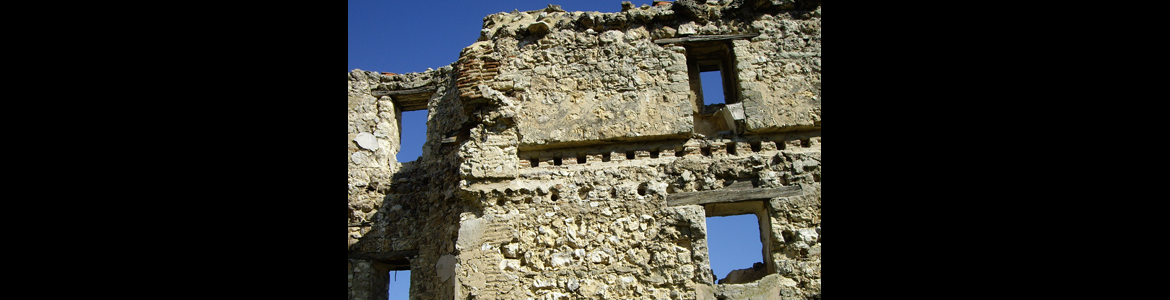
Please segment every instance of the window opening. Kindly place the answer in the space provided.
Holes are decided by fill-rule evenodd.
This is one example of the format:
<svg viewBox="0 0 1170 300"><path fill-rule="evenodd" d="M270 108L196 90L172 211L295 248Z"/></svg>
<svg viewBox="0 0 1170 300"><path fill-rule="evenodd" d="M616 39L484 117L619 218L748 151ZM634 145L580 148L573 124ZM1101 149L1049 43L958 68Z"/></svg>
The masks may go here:
<svg viewBox="0 0 1170 300"><path fill-rule="evenodd" d="M389 272L389 284L387 289L389 300L396 300L400 299L405 300L409 299L410 277L410 270L394 270Z"/></svg>
<svg viewBox="0 0 1170 300"><path fill-rule="evenodd" d="M722 72L721 70L716 70L714 71L700 72L700 74L704 105L721 104L725 104L724 96Z"/></svg>
<svg viewBox="0 0 1170 300"><path fill-rule="evenodd" d="M707 239L711 268L717 283L721 284L753 282L768 274L765 265L767 261L763 259L763 245L761 241L763 237L760 233L759 219L754 213L728 216L714 216L706 218L707 232Z"/></svg>
<svg viewBox="0 0 1170 300"><path fill-rule="evenodd" d="M399 120L400 136L400 148L396 157L399 162L408 162L417 160L421 156L426 137L427 130L426 126L427 116L427 110L416 110L414 111L403 111Z"/></svg>
<svg viewBox="0 0 1170 300"><path fill-rule="evenodd" d="M734 70L734 59L729 41L713 41L709 42L693 42L686 45L687 53L688 78L690 82L690 87L695 98L694 103L695 133L710 137L734 135L735 131L734 125L728 124L731 115L727 112L720 113L727 104L739 103L737 80Z"/></svg>

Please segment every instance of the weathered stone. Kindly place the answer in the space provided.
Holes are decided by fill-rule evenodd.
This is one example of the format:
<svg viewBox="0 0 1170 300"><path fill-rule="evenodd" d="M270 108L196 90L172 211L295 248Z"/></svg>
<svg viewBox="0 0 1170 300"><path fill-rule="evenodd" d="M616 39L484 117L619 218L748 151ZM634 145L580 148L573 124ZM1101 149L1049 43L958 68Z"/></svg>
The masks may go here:
<svg viewBox="0 0 1170 300"><path fill-rule="evenodd" d="M366 132L363 132L358 134L354 141L361 147L370 150L377 150L378 146L377 140L374 135Z"/></svg>
<svg viewBox="0 0 1170 300"><path fill-rule="evenodd" d="M530 33L535 34L543 34L548 32L549 31L549 27L548 23L541 21L539 22L534 22L529 25L528 29Z"/></svg>
<svg viewBox="0 0 1170 300"><path fill-rule="evenodd" d="M820 1L681 1L638 8L627 0L619 13L567 12L552 4L542 10L493 14L485 17L478 41L463 49L456 63L422 72L399 74L356 70L349 72L349 199L350 299L376 299L385 293L386 271L411 269L413 297L431 299L820 299ZM707 216L749 213L761 219L763 248L758 266L741 266L717 284L711 268L708 246ZM424 109L428 111L427 140L419 160L398 164L401 112ZM697 80L699 70L727 72L726 104L703 103Z"/></svg>

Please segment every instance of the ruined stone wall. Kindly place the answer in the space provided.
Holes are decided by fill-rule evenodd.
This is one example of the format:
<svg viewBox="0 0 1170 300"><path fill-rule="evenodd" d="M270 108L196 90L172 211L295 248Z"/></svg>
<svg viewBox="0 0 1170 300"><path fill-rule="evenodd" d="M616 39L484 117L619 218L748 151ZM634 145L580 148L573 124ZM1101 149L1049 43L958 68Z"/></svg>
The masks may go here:
<svg viewBox="0 0 1170 300"><path fill-rule="evenodd" d="M800 191L797 195L766 200L765 217L770 217L768 229L763 232L779 243L770 253L772 269L779 270L787 295L800 298L819 295L819 139L812 139L804 148L798 139L792 139L793 148L778 151L771 141L758 152L753 152L748 144L734 155L716 151L709 156L695 154L523 169L516 180L473 184L463 189L475 194L483 208L482 215L466 213L462 226L483 235L459 236L461 295L475 295L477 299L523 299L527 298L636 299L640 298L701 299L715 292L707 251L705 218L707 209L702 205L670 206L669 195L722 189L740 180L757 181L758 189L792 187ZM743 294L743 289L725 288Z"/></svg>
<svg viewBox="0 0 1170 300"><path fill-rule="evenodd" d="M387 270L410 268L412 299L820 299L820 2L748 1L686 1L639 7L624 2L620 13L566 12L553 5L541 10L487 15L479 41L465 48L456 62L427 72L390 75L356 70L350 73L350 299L384 299L385 290L376 290ZM710 268L705 217L756 213L764 243L759 267L746 266L724 285L716 282ZM727 105L704 106L692 83L697 74L696 53L702 48L726 49L726 72L734 72ZM428 109L427 138L422 157L415 162L396 164L398 116L402 110L419 108ZM368 149L367 131L379 148Z"/></svg>
<svg viewBox="0 0 1170 300"><path fill-rule="evenodd" d="M458 132L468 120L454 85L454 67L445 66L435 70L405 74L385 74L356 70L351 73L351 86L362 84L366 91L358 98L377 99L378 103L398 103L396 107L409 107L423 103L428 115L426 140L421 157L413 162L397 163L391 153L385 171L370 179L364 188L357 189L351 184L350 213L350 299L386 299L386 274L391 270L411 270L411 294L414 299L453 299L455 291L450 270L436 269L436 265L444 266L443 254L454 252L459 213L470 210L456 197L459 184L459 149L454 142L444 142L448 132ZM385 139L397 142L400 138L397 124L394 132ZM363 210L368 203L377 206L371 211ZM408 91L404 94L383 95L397 91ZM400 110L393 116L401 116Z"/></svg>
<svg viewBox="0 0 1170 300"><path fill-rule="evenodd" d="M735 65L742 94L748 132L767 132L806 129L820 126L820 8L814 11L797 14L797 18L780 18L769 15L762 16L750 24L753 31L761 35L748 40L734 40L734 51L737 57Z"/></svg>
<svg viewBox="0 0 1170 300"><path fill-rule="evenodd" d="M372 96L372 90L380 84L381 75L374 72L356 70L349 73L349 217L351 223L369 221L372 214L380 207L384 193L377 190L379 184L388 186L392 175L400 168L395 155L400 151L400 121L401 111L390 98ZM364 233L358 228L351 228L351 244Z"/></svg>

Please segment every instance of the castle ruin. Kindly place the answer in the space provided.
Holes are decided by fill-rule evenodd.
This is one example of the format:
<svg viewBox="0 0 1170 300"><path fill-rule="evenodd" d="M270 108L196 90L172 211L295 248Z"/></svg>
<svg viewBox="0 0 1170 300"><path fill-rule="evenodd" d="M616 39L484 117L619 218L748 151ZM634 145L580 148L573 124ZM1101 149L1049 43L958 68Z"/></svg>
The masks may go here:
<svg viewBox="0 0 1170 300"><path fill-rule="evenodd" d="M623 1L621 13L567 12L553 4L542 10L486 15L479 40L464 49L455 63L424 72L394 75L353 69L349 75L349 299L385 299L390 270L410 270L410 299L820 299L820 1L768 0L677 1L638 6ZM743 267L717 283L710 268L705 217L756 214L762 244L760 264ZM414 162L398 163L402 111L427 110L426 137L422 156ZM704 100L699 73L719 71L726 103L712 104Z"/></svg>

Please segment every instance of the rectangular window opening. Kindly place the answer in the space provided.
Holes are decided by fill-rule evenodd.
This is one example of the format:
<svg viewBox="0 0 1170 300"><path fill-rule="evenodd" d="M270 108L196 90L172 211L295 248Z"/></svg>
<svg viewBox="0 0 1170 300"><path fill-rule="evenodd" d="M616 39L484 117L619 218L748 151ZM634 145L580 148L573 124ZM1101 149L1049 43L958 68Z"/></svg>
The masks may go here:
<svg viewBox="0 0 1170 300"><path fill-rule="evenodd" d="M560 155L555 155L554 158L554 165L558 166L562 165L562 159Z"/></svg>
<svg viewBox="0 0 1170 300"><path fill-rule="evenodd" d="M607 162L611 161L611 154L607 152L603 153L602 154L602 160L603 162Z"/></svg>
<svg viewBox="0 0 1170 300"><path fill-rule="evenodd" d="M763 257L764 250L763 237L760 232L761 227L757 215L753 213L725 216L711 216L706 218L708 244L710 265L717 284L738 284L754 282L768 275L766 264L770 262Z"/></svg>
<svg viewBox="0 0 1170 300"><path fill-rule="evenodd" d="M650 158L659 158L659 150L651 150L650 153Z"/></svg>
<svg viewBox="0 0 1170 300"><path fill-rule="evenodd" d="M627 160L631 160L635 159L635 151L628 151L627 150L626 155Z"/></svg>
<svg viewBox="0 0 1170 300"><path fill-rule="evenodd" d="M423 147L427 137L427 110L406 111L401 112L398 124L399 126L400 150L396 156L398 162L407 162L414 161L421 156Z"/></svg>
<svg viewBox="0 0 1170 300"><path fill-rule="evenodd" d="M727 104L739 103L737 77L735 73L734 60L731 44L726 41L690 43L686 46L687 54L688 76L691 90L694 95L694 111L695 125L694 132L709 137L716 137L722 135L734 135L735 128L728 124L726 113L718 113Z"/></svg>
<svg viewBox="0 0 1170 300"><path fill-rule="evenodd" d="M710 106L716 104L725 104L722 72L718 70L713 71L703 72L700 73L704 106ZM703 112L707 112L706 108Z"/></svg>
<svg viewBox="0 0 1170 300"><path fill-rule="evenodd" d="M539 160L537 157L533 157L529 159L530 161L530 166L533 167L538 167L539 165Z"/></svg>
<svg viewBox="0 0 1170 300"><path fill-rule="evenodd" d="M585 164L586 162L586 154L582 153L578 153L580 154L577 154L577 163L580 164Z"/></svg>

